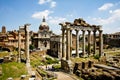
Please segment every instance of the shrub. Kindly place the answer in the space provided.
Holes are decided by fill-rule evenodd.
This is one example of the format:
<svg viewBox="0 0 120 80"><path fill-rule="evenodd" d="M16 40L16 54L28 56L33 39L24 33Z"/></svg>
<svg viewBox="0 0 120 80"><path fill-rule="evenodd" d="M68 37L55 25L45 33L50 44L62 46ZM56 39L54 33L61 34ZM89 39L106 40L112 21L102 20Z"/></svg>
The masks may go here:
<svg viewBox="0 0 120 80"><path fill-rule="evenodd" d="M56 59L53 59L49 57L46 57L46 63L49 64L57 63L60 62Z"/></svg>
<svg viewBox="0 0 120 80"><path fill-rule="evenodd" d="M99 59L100 58L99 54L98 54L94 55L95 60L96 59Z"/></svg>

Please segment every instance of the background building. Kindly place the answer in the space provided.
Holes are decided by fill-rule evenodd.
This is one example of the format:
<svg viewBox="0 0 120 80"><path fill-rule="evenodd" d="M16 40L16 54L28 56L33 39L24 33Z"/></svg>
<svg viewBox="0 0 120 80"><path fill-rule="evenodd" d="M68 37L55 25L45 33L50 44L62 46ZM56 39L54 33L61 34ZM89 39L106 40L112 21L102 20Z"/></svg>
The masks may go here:
<svg viewBox="0 0 120 80"><path fill-rule="evenodd" d="M6 31L6 27L4 26L3 25L2 30L0 33L0 46L3 47L7 46L6 47L8 46L11 47L9 46L13 47L18 48L18 31L14 30L15 31ZM24 49L25 45L24 47L25 41L25 32L21 32L21 48Z"/></svg>
<svg viewBox="0 0 120 80"><path fill-rule="evenodd" d="M49 30L49 26L46 22L45 17L44 17L41 24L40 24L38 33L34 33L33 36L33 44L35 47L36 48L41 50L45 50L50 49L50 37L54 35L52 32L52 31Z"/></svg>
<svg viewBox="0 0 120 80"><path fill-rule="evenodd" d="M115 32L117 33L109 34L104 34L103 38L104 42L104 44L105 44L112 48L113 47L120 47L120 32Z"/></svg>

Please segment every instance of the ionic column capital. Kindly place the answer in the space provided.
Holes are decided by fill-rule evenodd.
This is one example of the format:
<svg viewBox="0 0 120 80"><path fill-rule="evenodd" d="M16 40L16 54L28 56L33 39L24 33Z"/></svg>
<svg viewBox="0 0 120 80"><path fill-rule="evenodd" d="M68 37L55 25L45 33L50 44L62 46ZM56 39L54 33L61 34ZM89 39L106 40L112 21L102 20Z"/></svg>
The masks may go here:
<svg viewBox="0 0 120 80"><path fill-rule="evenodd" d="M80 30L84 33L82 34L85 34L85 30Z"/></svg>
<svg viewBox="0 0 120 80"><path fill-rule="evenodd" d="M77 29L74 30L77 32L79 32L79 30Z"/></svg>
<svg viewBox="0 0 120 80"><path fill-rule="evenodd" d="M87 30L89 34L90 32L91 34L91 30Z"/></svg>
<svg viewBox="0 0 120 80"><path fill-rule="evenodd" d="M97 30L93 30L93 31L95 34Z"/></svg>
<svg viewBox="0 0 120 80"><path fill-rule="evenodd" d="M104 30L99 30L100 33L104 32L102 31Z"/></svg>
<svg viewBox="0 0 120 80"><path fill-rule="evenodd" d="M70 29L70 32L72 32L72 29Z"/></svg>
<svg viewBox="0 0 120 80"><path fill-rule="evenodd" d="M79 30L74 30L76 31L76 35L78 35Z"/></svg>
<svg viewBox="0 0 120 80"><path fill-rule="evenodd" d="M60 29L63 31L65 31L65 29L63 28Z"/></svg>

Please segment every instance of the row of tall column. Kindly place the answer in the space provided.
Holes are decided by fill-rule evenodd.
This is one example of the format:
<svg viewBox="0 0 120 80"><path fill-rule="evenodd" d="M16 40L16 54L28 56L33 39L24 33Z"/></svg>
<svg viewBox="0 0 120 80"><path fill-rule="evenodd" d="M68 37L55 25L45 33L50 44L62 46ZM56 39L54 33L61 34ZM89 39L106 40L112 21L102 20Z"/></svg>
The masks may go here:
<svg viewBox="0 0 120 80"><path fill-rule="evenodd" d="M62 29L62 58L68 60L70 60L70 58L72 55L72 30L70 29ZM103 51L103 45L102 34L102 30L98 30L99 32L99 55L100 57ZM82 32L82 38L83 36L82 45L82 55L83 57L86 53L85 44L86 46L85 35L85 30L81 30ZM75 30L76 32L76 57L79 57L79 30ZM87 51L88 57L91 53L91 31L90 30L86 30L88 31L88 51L87 49L88 53ZM93 56L96 52L96 34L97 30L94 30L93 33ZM65 36L66 38L66 52L65 49ZM66 32L66 37L65 34L65 30Z"/></svg>

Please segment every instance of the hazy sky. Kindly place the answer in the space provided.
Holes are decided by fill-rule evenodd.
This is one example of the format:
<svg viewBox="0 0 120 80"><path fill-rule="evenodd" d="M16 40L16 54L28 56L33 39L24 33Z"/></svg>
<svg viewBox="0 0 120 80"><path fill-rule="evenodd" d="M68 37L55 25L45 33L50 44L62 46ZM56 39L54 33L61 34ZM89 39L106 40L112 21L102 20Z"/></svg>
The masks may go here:
<svg viewBox="0 0 120 80"><path fill-rule="evenodd" d="M6 26L8 32L9 31L14 30L18 30L20 25L21 26L27 23L31 23L30 30L34 30L32 31L37 32L41 23L43 16L45 16L47 20L46 20L49 25L51 30L55 33L60 34L61 31L60 30L61 26L59 25L58 24L65 21L72 22L73 22L75 18L82 18L87 22L91 24L102 25L103 27L104 33L112 33L120 31L120 0L0 0L0 32L3 25Z"/></svg>

